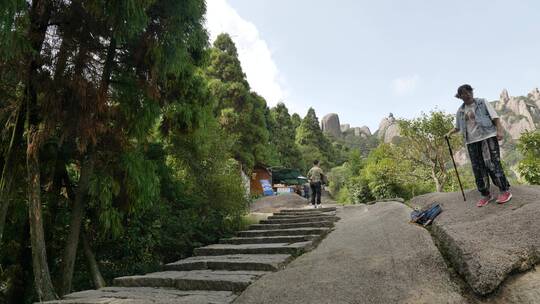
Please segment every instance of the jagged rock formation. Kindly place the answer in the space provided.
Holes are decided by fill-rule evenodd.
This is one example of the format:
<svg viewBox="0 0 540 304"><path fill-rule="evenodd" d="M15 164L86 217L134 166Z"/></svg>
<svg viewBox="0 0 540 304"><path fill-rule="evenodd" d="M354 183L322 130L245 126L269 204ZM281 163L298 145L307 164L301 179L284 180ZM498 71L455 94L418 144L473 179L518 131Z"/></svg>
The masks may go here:
<svg viewBox="0 0 540 304"><path fill-rule="evenodd" d="M528 98L529 98L536 101L537 106L540 107L540 92L539 88L535 88L528 94Z"/></svg>
<svg viewBox="0 0 540 304"><path fill-rule="evenodd" d="M337 138L341 136L341 129L338 115L334 113L331 113L326 115L322 118L321 125L322 131L327 134L331 135Z"/></svg>
<svg viewBox="0 0 540 304"><path fill-rule="evenodd" d="M400 136L399 129L397 122L392 113L390 113L388 117L384 118L383 119L379 125L378 134L378 138L386 143L390 143L395 138Z"/></svg>
<svg viewBox="0 0 540 304"><path fill-rule="evenodd" d="M539 125L540 119L540 92L538 88L534 88L526 97L524 96L514 97L509 95L508 91L505 89L501 92L500 99L494 102L495 108L501 118L501 122L504 128L512 140L515 140L519 138L523 132L536 130Z"/></svg>
<svg viewBox="0 0 540 304"><path fill-rule="evenodd" d="M336 138L342 138L348 135L353 135L357 137L367 138L371 136L372 134L370 130L367 126L359 127L353 127L349 124L340 124L339 118L338 114L331 113L324 116L321 121L321 129L327 134L329 134Z"/></svg>
<svg viewBox="0 0 540 304"><path fill-rule="evenodd" d="M368 136L371 136L372 134L368 126L364 126L360 128L361 133L362 133Z"/></svg>
<svg viewBox="0 0 540 304"><path fill-rule="evenodd" d="M354 134L356 136L360 137L367 138L372 135L370 129L366 126L362 126L364 127L357 127L353 128Z"/></svg>

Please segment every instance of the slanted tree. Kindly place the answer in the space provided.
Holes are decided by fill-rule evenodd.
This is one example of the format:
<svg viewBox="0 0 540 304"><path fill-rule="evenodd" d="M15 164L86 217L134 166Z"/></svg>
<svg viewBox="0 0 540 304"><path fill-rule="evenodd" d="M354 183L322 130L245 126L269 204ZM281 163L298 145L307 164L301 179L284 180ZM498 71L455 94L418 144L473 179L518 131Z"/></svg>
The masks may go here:
<svg viewBox="0 0 540 304"><path fill-rule="evenodd" d="M398 122L402 139L400 145L402 152L398 154L404 159L413 163L413 167L424 172L429 172L429 176L433 181L436 191L441 192L449 180L449 165L451 160L446 142L444 136L453 126L453 116L446 114L441 111L432 111L429 115L424 113L419 117L409 120L403 119ZM461 140L459 137L455 136L451 139L451 143L454 147L458 146Z"/></svg>

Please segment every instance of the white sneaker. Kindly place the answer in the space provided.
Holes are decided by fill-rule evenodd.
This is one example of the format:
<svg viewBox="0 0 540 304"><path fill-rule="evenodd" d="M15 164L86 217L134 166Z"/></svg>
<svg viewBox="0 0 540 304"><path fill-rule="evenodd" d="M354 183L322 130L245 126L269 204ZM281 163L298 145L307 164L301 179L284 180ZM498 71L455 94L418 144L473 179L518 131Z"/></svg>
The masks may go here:
<svg viewBox="0 0 540 304"><path fill-rule="evenodd" d="M314 209L317 209L317 205L315 203L313 206Z"/></svg>

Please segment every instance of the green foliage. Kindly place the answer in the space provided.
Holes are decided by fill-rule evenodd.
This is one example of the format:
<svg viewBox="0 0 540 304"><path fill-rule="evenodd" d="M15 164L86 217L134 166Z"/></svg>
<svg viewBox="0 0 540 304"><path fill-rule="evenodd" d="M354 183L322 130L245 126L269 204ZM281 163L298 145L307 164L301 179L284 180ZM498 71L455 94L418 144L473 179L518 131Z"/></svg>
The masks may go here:
<svg viewBox="0 0 540 304"><path fill-rule="evenodd" d="M401 150L400 157L413 163L419 174L426 178L430 175L437 191L442 191L449 178L448 170L451 165L451 160L446 141L444 137L447 132L453 128L453 116L444 113L440 111L432 111L429 115L424 113L420 117L410 120L401 120L398 122L401 136L400 144ZM461 140L457 135L450 139L455 152Z"/></svg>
<svg viewBox="0 0 540 304"><path fill-rule="evenodd" d="M537 185L540 184L540 134L539 130L534 132L527 132L522 134L519 140L518 145L518 149L524 156L523 160L520 161L518 165L518 171L523 179L528 183Z"/></svg>
<svg viewBox="0 0 540 304"><path fill-rule="evenodd" d="M210 53L210 62L206 72L210 79L209 86L211 94L217 102L214 111L218 118L221 126L231 137L235 143L232 147L234 158L250 169L258 162L264 163L270 158L267 149L269 138L269 133L265 114L267 110L266 102L262 97L251 91L245 76L242 70L235 45L228 34L219 34Z"/></svg>
<svg viewBox="0 0 540 304"><path fill-rule="evenodd" d="M271 138L270 141L270 146L276 148L277 157L277 161L280 165L291 168L304 168L305 166L302 162L302 156L298 147L295 141L296 130L293 124L293 122L286 106L282 103L278 103L275 107L270 110L271 125L269 125Z"/></svg>
<svg viewBox="0 0 540 304"><path fill-rule="evenodd" d="M296 130L300 125L302 121L302 118L296 113L295 113L291 115L291 120L293 129Z"/></svg>
<svg viewBox="0 0 540 304"><path fill-rule="evenodd" d="M342 137L334 139L334 144L338 144L342 147L341 149L344 153L345 160L347 157L347 153L350 153L350 151L359 150L363 157L367 157L370 152L378 146L379 142L378 137L373 135L367 137L359 136L355 136L353 129L348 131L344 132Z"/></svg>
<svg viewBox="0 0 540 304"><path fill-rule="evenodd" d="M329 186L329 190L332 195L337 196L344 187L350 176L348 176L348 171L349 171L346 165L344 163L344 165L332 168L328 174L328 178L330 183Z"/></svg>
<svg viewBox="0 0 540 304"><path fill-rule="evenodd" d="M399 155L401 152L396 146L387 144L381 144L371 152L367 158L363 159L360 150L353 151L350 155L348 161L344 163L341 167L337 167L332 170L329 176L331 193L336 197L340 203L366 203L373 200L399 197L407 199L420 194L430 191L430 186L422 179L418 180L412 173L415 172L411 162L401 159Z"/></svg>
<svg viewBox="0 0 540 304"><path fill-rule="evenodd" d="M335 151L330 141L323 133L320 127L319 121L313 108L310 108L306 116L296 130L296 143L298 144L300 151L303 156L304 164L308 166L316 159L321 160L321 165L325 168L330 168L334 166L335 162ZM307 171L307 167L303 168Z"/></svg>

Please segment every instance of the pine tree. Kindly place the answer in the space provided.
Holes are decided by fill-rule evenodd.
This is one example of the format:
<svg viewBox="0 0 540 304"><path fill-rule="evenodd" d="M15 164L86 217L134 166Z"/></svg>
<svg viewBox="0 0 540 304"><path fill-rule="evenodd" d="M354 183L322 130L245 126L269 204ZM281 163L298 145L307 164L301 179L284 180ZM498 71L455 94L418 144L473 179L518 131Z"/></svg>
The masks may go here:
<svg viewBox="0 0 540 304"><path fill-rule="evenodd" d="M235 143L232 148L234 157L250 170L258 162L265 162L267 153L266 148L269 136L264 115L267 107L266 103L262 97L250 91L250 87L242 70L235 45L229 35L221 34L217 38L211 51L210 62L207 72L210 79L210 89L217 102L216 104L215 113L219 120L222 127L228 135L232 137Z"/></svg>
<svg viewBox="0 0 540 304"><path fill-rule="evenodd" d="M310 164L315 158L321 161L323 166L332 167L334 160L334 153L333 148L329 140L323 133L320 127L320 125L314 109L310 108L307 114L296 131L296 142L300 147L300 149L306 164Z"/></svg>
<svg viewBox="0 0 540 304"><path fill-rule="evenodd" d="M286 106L282 103L278 103L270 112L275 124L271 130L272 135L271 144L277 151L280 164L287 167L298 168L303 168L302 157L295 141L296 131L294 127L293 122Z"/></svg>
<svg viewBox="0 0 540 304"><path fill-rule="evenodd" d="M295 114L292 114L291 119L292 125L296 133L296 130L300 125L302 121L301 117L297 113L293 113Z"/></svg>

